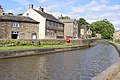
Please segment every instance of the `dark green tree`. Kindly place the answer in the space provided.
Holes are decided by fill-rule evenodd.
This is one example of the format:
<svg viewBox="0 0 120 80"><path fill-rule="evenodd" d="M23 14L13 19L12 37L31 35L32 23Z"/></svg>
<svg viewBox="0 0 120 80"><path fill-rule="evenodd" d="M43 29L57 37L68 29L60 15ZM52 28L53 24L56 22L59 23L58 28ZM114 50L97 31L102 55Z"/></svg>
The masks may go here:
<svg viewBox="0 0 120 80"><path fill-rule="evenodd" d="M79 20L79 24L82 25L86 26L87 28L87 30L90 26L90 25L84 18L80 18Z"/></svg>
<svg viewBox="0 0 120 80"><path fill-rule="evenodd" d="M70 17L68 16L65 16L61 18L65 19L70 19Z"/></svg>
<svg viewBox="0 0 120 80"><path fill-rule="evenodd" d="M103 20L94 22L91 24L92 35L95 36L95 34L101 34L102 38L105 39L111 39L113 35L115 29L114 28L113 24L111 23L106 19Z"/></svg>

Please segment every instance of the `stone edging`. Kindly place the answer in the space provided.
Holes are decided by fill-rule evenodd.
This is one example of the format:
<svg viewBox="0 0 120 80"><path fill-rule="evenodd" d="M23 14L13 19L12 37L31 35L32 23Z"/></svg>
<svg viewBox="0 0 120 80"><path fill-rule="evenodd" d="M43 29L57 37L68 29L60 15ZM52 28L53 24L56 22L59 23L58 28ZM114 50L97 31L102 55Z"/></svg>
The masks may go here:
<svg viewBox="0 0 120 80"><path fill-rule="evenodd" d="M116 75L120 72L120 59L118 59L116 63L115 63L105 70L100 74L99 74L93 78L91 79L94 80L113 80ZM110 42L109 43L114 46L119 54L120 57L120 47L117 47L119 46L114 44Z"/></svg>
<svg viewBox="0 0 120 80"><path fill-rule="evenodd" d="M0 58L9 58L16 57L25 56L36 55L45 54L52 53L61 52L75 50L82 49L90 47L89 45L84 45L82 46L75 46L65 47L51 48L35 49L22 50L18 50L6 51L0 51Z"/></svg>

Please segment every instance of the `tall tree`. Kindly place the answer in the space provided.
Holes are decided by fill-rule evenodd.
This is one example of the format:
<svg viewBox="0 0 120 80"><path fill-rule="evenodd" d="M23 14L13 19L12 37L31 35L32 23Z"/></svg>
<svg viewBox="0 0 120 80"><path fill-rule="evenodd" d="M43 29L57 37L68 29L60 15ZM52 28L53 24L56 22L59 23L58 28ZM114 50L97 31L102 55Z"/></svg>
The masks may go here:
<svg viewBox="0 0 120 80"><path fill-rule="evenodd" d="M70 19L70 17L68 16L65 16L61 18L65 19Z"/></svg>
<svg viewBox="0 0 120 80"><path fill-rule="evenodd" d="M92 35L95 36L95 34L101 34L102 38L105 39L111 39L113 35L115 29L114 28L113 24L111 23L106 19L103 20L94 22L91 24Z"/></svg>
<svg viewBox="0 0 120 80"><path fill-rule="evenodd" d="M87 28L87 30L90 26L90 25L84 18L80 18L79 20L79 24L82 25L86 26Z"/></svg>
<svg viewBox="0 0 120 80"><path fill-rule="evenodd" d="M89 24L84 18L80 18L79 21L80 24L83 25L88 25Z"/></svg>

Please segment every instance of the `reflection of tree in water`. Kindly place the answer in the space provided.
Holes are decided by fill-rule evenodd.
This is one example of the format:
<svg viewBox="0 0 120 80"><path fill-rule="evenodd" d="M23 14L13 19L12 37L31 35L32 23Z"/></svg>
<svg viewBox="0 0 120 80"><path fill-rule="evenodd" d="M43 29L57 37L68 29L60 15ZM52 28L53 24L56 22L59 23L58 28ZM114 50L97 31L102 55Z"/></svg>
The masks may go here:
<svg viewBox="0 0 120 80"><path fill-rule="evenodd" d="M0 26L0 38L6 38L7 36L7 29L4 28L6 27Z"/></svg>

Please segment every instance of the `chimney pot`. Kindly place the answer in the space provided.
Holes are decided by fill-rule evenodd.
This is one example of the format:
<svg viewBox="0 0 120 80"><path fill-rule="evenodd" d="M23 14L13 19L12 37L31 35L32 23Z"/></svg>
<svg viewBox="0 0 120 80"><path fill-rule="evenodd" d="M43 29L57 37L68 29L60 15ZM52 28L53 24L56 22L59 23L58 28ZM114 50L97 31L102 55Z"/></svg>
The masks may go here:
<svg viewBox="0 0 120 80"><path fill-rule="evenodd" d="M33 9L33 4L29 4L29 9Z"/></svg>
<svg viewBox="0 0 120 80"><path fill-rule="evenodd" d="M0 15L3 15L4 10L3 9L0 4Z"/></svg>
<svg viewBox="0 0 120 80"><path fill-rule="evenodd" d="M39 11L44 12L44 7L43 9L40 5L39 10Z"/></svg>

